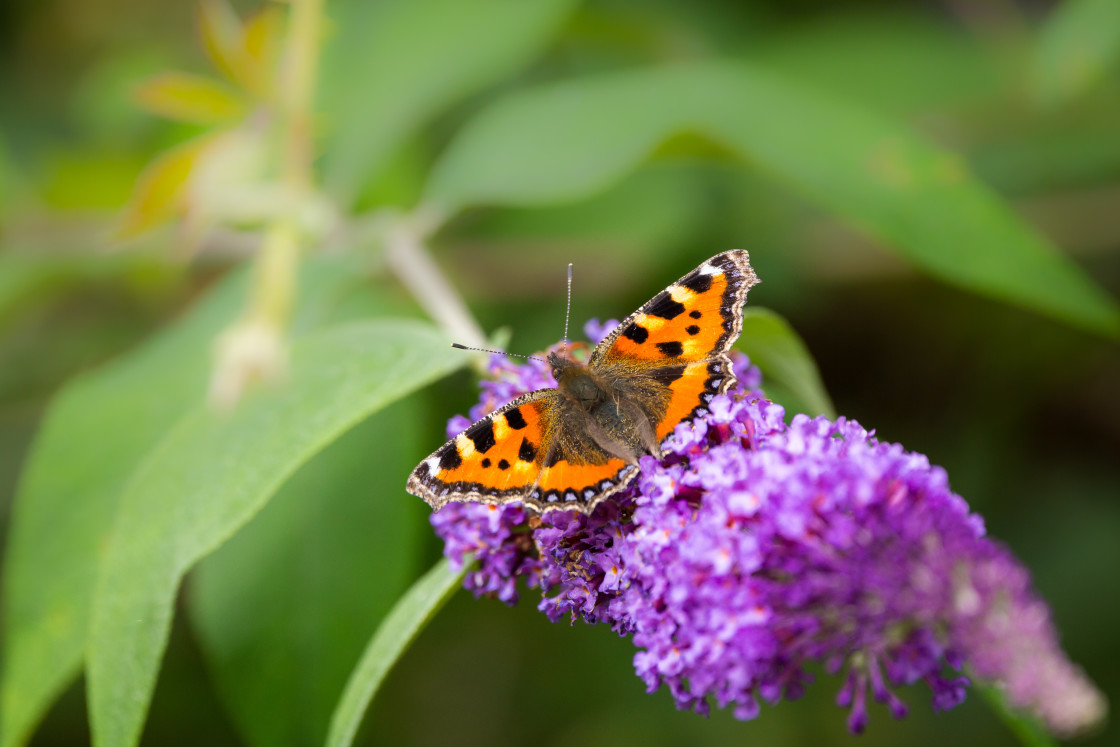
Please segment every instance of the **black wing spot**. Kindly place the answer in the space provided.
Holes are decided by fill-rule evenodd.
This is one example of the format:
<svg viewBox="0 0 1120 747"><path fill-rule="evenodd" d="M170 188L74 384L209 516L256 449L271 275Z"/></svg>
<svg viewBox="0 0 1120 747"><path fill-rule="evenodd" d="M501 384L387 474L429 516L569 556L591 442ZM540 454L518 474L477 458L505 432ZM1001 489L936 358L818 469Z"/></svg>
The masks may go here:
<svg viewBox="0 0 1120 747"><path fill-rule="evenodd" d="M528 439L524 438L520 446L518 456L521 461L528 462L532 462L535 460L537 452L532 443Z"/></svg>
<svg viewBox="0 0 1120 747"><path fill-rule="evenodd" d="M701 273L697 270L692 273L683 279L680 284L692 291L699 294L707 292L711 288L713 276Z"/></svg>
<svg viewBox="0 0 1120 747"><path fill-rule="evenodd" d="M482 467L485 468L489 468L491 465L491 460L488 458L484 458L481 463Z"/></svg>
<svg viewBox="0 0 1120 747"><path fill-rule="evenodd" d="M690 317L694 319L699 319L702 317L702 313L698 310L694 310L689 313Z"/></svg>
<svg viewBox="0 0 1120 747"><path fill-rule="evenodd" d="M660 352L669 357L680 357L683 353L683 346L681 342L677 341L671 341L669 342L665 342L657 343L656 346Z"/></svg>
<svg viewBox="0 0 1120 747"><path fill-rule="evenodd" d="M458 468L462 463L462 459L454 442L445 445L438 453L439 457L439 468L442 470L453 470Z"/></svg>
<svg viewBox="0 0 1120 747"><path fill-rule="evenodd" d="M661 384L668 386L682 377L685 371L685 367L681 366L670 366L659 368L652 371L648 376Z"/></svg>
<svg viewBox="0 0 1120 747"><path fill-rule="evenodd" d="M695 335L699 333L701 328L696 325L691 325L686 328L686 332L690 335Z"/></svg>
<svg viewBox="0 0 1120 747"><path fill-rule="evenodd" d="M498 468L502 470L506 470L510 468L510 463L505 459L501 459L498 463Z"/></svg>
<svg viewBox="0 0 1120 747"><path fill-rule="evenodd" d="M519 408L513 408L505 413L505 418L509 426L515 430L519 430L527 427L527 423L522 414Z"/></svg>
<svg viewBox="0 0 1120 747"><path fill-rule="evenodd" d="M485 453L496 444L493 426L491 419L485 419L475 424L465 431L465 435L473 442L476 450L481 453Z"/></svg>
<svg viewBox="0 0 1120 747"><path fill-rule="evenodd" d="M642 344L648 339L649 333L647 329L633 322L623 331L622 336L633 341L638 344Z"/></svg>
<svg viewBox="0 0 1120 747"><path fill-rule="evenodd" d="M643 309L643 313L669 320L673 319L686 311L684 305L674 300L668 293L663 291L648 304L647 308Z"/></svg>

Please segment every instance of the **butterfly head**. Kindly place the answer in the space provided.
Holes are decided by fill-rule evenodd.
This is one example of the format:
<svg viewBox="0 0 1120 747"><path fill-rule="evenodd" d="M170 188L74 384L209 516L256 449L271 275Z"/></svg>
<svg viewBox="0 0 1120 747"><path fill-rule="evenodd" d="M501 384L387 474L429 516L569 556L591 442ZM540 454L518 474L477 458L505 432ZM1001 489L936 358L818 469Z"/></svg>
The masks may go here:
<svg viewBox="0 0 1120 747"><path fill-rule="evenodd" d="M554 378L560 384L578 373L579 370L585 368L585 366L566 355L554 351L548 353L547 360Z"/></svg>
<svg viewBox="0 0 1120 747"><path fill-rule="evenodd" d="M596 377L587 366L569 357L561 355L556 352L551 352L548 356L548 361L557 384L558 388L574 400L583 403L587 408L602 401L606 396Z"/></svg>

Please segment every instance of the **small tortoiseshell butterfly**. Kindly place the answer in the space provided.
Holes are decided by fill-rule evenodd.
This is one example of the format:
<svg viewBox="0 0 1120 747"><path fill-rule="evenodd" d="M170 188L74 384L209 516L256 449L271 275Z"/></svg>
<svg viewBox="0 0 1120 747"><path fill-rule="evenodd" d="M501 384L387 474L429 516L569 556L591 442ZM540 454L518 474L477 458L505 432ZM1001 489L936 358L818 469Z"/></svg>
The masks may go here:
<svg viewBox="0 0 1120 747"><path fill-rule="evenodd" d="M587 365L551 352L547 358L558 387L530 392L475 423L420 463L408 478L407 489L437 509L452 501L473 501L495 504L519 502L537 511L578 510L589 513L600 502L625 487L637 473L637 459L646 454L661 456L660 444L678 424L702 414L709 399L734 387L735 379L727 352L742 331L742 310L748 290L758 282L746 251L738 250L718 254L640 307L593 350Z"/></svg>

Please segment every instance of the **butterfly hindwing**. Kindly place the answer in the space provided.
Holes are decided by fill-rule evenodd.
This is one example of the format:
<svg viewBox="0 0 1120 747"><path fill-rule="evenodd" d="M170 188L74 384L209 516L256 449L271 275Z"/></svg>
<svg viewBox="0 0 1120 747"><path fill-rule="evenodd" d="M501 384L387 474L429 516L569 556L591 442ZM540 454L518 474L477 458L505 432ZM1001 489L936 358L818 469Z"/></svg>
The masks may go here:
<svg viewBox="0 0 1120 747"><path fill-rule="evenodd" d="M547 416L548 447L543 456L541 472L537 482L525 497L525 503L540 511L579 509L589 511L598 501L624 487L636 471L633 458L625 459L609 453L595 437L595 429L586 411L562 395Z"/></svg>
<svg viewBox="0 0 1120 747"><path fill-rule="evenodd" d="M711 359L688 364L680 369L680 375L669 384L669 402L664 412L656 424L656 433L658 440L662 440L670 434L678 424L695 416L705 407L713 395L726 393L735 383L735 378L732 372L730 362L726 355L721 354Z"/></svg>
<svg viewBox="0 0 1120 747"><path fill-rule="evenodd" d="M608 456L601 464L579 463L562 458L543 470L538 485L529 492L524 502L541 513L553 510L581 510L587 512L600 501L625 487L637 472L637 467L620 458Z"/></svg>
<svg viewBox="0 0 1120 747"><path fill-rule="evenodd" d="M407 489L438 509L450 501L479 501L496 504L521 501L541 512L549 510L587 510L592 500L620 489L629 481L634 468L624 460L612 457L601 450L582 428L580 418L572 416L556 389L545 389L529 393L481 419L442 446L417 466L409 478Z"/></svg>

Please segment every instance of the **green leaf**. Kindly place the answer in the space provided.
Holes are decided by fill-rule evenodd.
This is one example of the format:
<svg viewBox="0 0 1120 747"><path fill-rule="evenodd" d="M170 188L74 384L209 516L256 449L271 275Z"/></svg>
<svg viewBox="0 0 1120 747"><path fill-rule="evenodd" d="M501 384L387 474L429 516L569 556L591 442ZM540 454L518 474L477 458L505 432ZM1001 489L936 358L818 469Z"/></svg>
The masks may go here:
<svg viewBox="0 0 1120 747"><path fill-rule="evenodd" d="M51 703L79 672L86 643L90 609L97 569L125 483L145 453L190 406L204 399L213 336L235 318L246 297L247 272L237 272L222 281L182 319L130 354L67 384L52 401L27 459L12 512L3 584L5 618L0 695L0 746L24 743ZM353 274L330 263L305 263L293 325L296 330L313 325L340 292L356 283Z"/></svg>
<svg viewBox="0 0 1120 747"><path fill-rule="evenodd" d="M404 137L452 104L517 71L539 54L567 17L576 0L393 0L379 3L348 3L333 11L337 35L324 51L322 108L332 135L323 158L324 182L345 205L353 201L364 182L372 176Z"/></svg>
<svg viewBox="0 0 1120 747"><path fill-rule="evenodd" d="M190 410L147 454L127 483L100 568L93 604L87 678L93 740L98 745L130 745L138 743L169 630L180 579L204 556L218 548L257 513L296 470L337 437L369 415L466 363L429 325L404 319L345 324L307 337L292 347L290 379L282 386L252 392L233 413L219 413L203 405Z"/></svg>
<svg viewBox="0 0 1120 747"><path fill-rule="evenodd" d="M12 187L12 180L10 174L12 170L4 138L0 137L0 215L2 215L3 209L8 203L7 197Z"/></svg>
<svg viewBox="0 0 1120 747"><path fill-rule="evenodd" d="M136 89L134 94L138 104L151 113L182 122L210 125L225 123L243 116L246 112L248 103L237 91L212 78L179 72L165 72L143 81Z"/></svg>
<svg viewBox="0 0 1120 747"><path fill-rule="evenodd" d="M208 150L220 141L220 133L212 132L180 144L164 152L151 161L137 179L128 203L123 209L116 232L117 238L133 238L169 220L186 208L191 175Z"/></svg>
<svg viewBox="0 0 1120 747"><path fill-rule="evenodd" d="M21 744L54 699L79 670L86 639L88 612L100 548L107 534L123 482L144 451L187 406L187 402L203 396L209 339L235 312L246 280L243 275L224 283L183 321L129 356L68 384L51 403L27 462L14 505L5 572L4 597L6 612L0 744Z"/></svg>
<svg viewBox="0 0 1120 747"><path fill-rule="evenodd" d="M537 242L553 247L563 242L565 256L580 252L587 258L602 258L605 248L609 248L611 260L622 264L649 259L651 252L668 255L693 240L697 231L703 229L710 205L705 192L704 172L691 164L663 163L640 168L606 190L586 200L553 207L486 211L471 222L470 238L480 237L490 245L485 248L494 253L495 246L506 255L521 254L524 262L527 247ZM556 264L553 254L540 252L541 261L553 272ZM582 266L576 254L576 268Z"/></svg>
<svg viewBox="0 0 1120 747"><path fill-rule="evenodd" d="M182 269L163 257L137 252L114 254L70 254L59 256L50 252L6 251L0 253L0 326L16 316L24 306L64 296L75 288L85 285L106 285L117 284L126 286L167 284L182 273Z"/></svg>
<svg viewBox="0 0 1120 747"><path fill-rule="evenodd" d="M797 78L833 94L888 113L943 112L999 96L1013 81L1006 80L1014 66L1003 64L990 45L981 44L968 26L915 7L899 3L864 9L849 5L790 23L779 23L758 33L742 49L748 59Z"/></svg>
<svg viewBox="0 0 1120 747"><path fill-rule="evenodd" d="M1115 136L1120 127L1120 116L1099 112L1086 115L1080 111L1075 121L1064 122L1061 127L1043 126L1036 131L1028 125L1026 131L976 145L970 149L969 160L976 172L1005 195L1052 196L1069 190L1075 193L1091 185L1110 183L1120 170L1120 139ZM1096 221L1081 219L1077 223L1092 225ZM1072 236L1079 236L1081 232L1075 230Z"/></svg>
<svg viewBox="0 0 1120 747"><path fill-rule="evenodd" d="M452 571L448 560L443 559L413 585L398 602L370 641L349 680L332 718L327 740L328 747L342 747L352 744L365 711L391 668L401 657L425 626L460 587L466 570Z"/></svg>
<svg viewBox="0 0 1120 747"><path fill-rule="evenodd" d="M804 343L786 320L777 313L765 308L749 307L744 310L743 331L735 347L748 355L752 363L759 368L763 375L762 389L775 401L784 406L790 414L803 413L813 416L822 414L835 419L835 410L824 386L814 360Z"/></svg>
<svg viewBox="0 0 1120 747"><path fill-rule="evenodd" d="M1011 706L1003 692L996 685L972 677L974 687L1021 743L1027 747L1057 747L1058 742L1038 719Z"/></svg>
<svg viewBox="0 0 1120 747"><path fill-rule="evenodd" d="M240 69L243 62L242 40L244 32L242 22L227 0L201 0L198 7L197 23L202 44L214 65L230 79L236 81L241 78Z"/></svg>
<svg viewBox="0 0 1120 747"><path fill-rule="evenodd" d="M1120 58L1120 4L1114 0L1066 0L1057 6L1039 32L1034 52L1032 79L1034 91L1039 101L1046 105L1057 105L1070 100L1091 88Z"/></svg>
<svg viewBox="0 0 1120 747"><path fill-rule="evenodd" d="M324 450L290 479L262 512L221 548L201 562L191 577L189 611L220 696L248 743L271 746L322 744L331 714L351 670L370 635L420 569L414 567L422 534L428 535L424 504L403 491L405 480L423 446L419 426L423 421L416 401L410 397L376 414Z"/></svg>
<svg viewBox="0 0 1120 747"><path fill-rule="evenodd" d="M452 211L483 204L530 206L576 200L616 182L668 138L684 132L702 134L878 238L916 266L946 282L1038 311L1114 338L1120 337L1120 307L1076 266L1016 216L999 197L972 176L960 158L928 142L891 121L815 92L759 68L737 63L708 63L654 68L577 80L513 94L484 110L462 130L433 170L427 199Z"/></svg>

